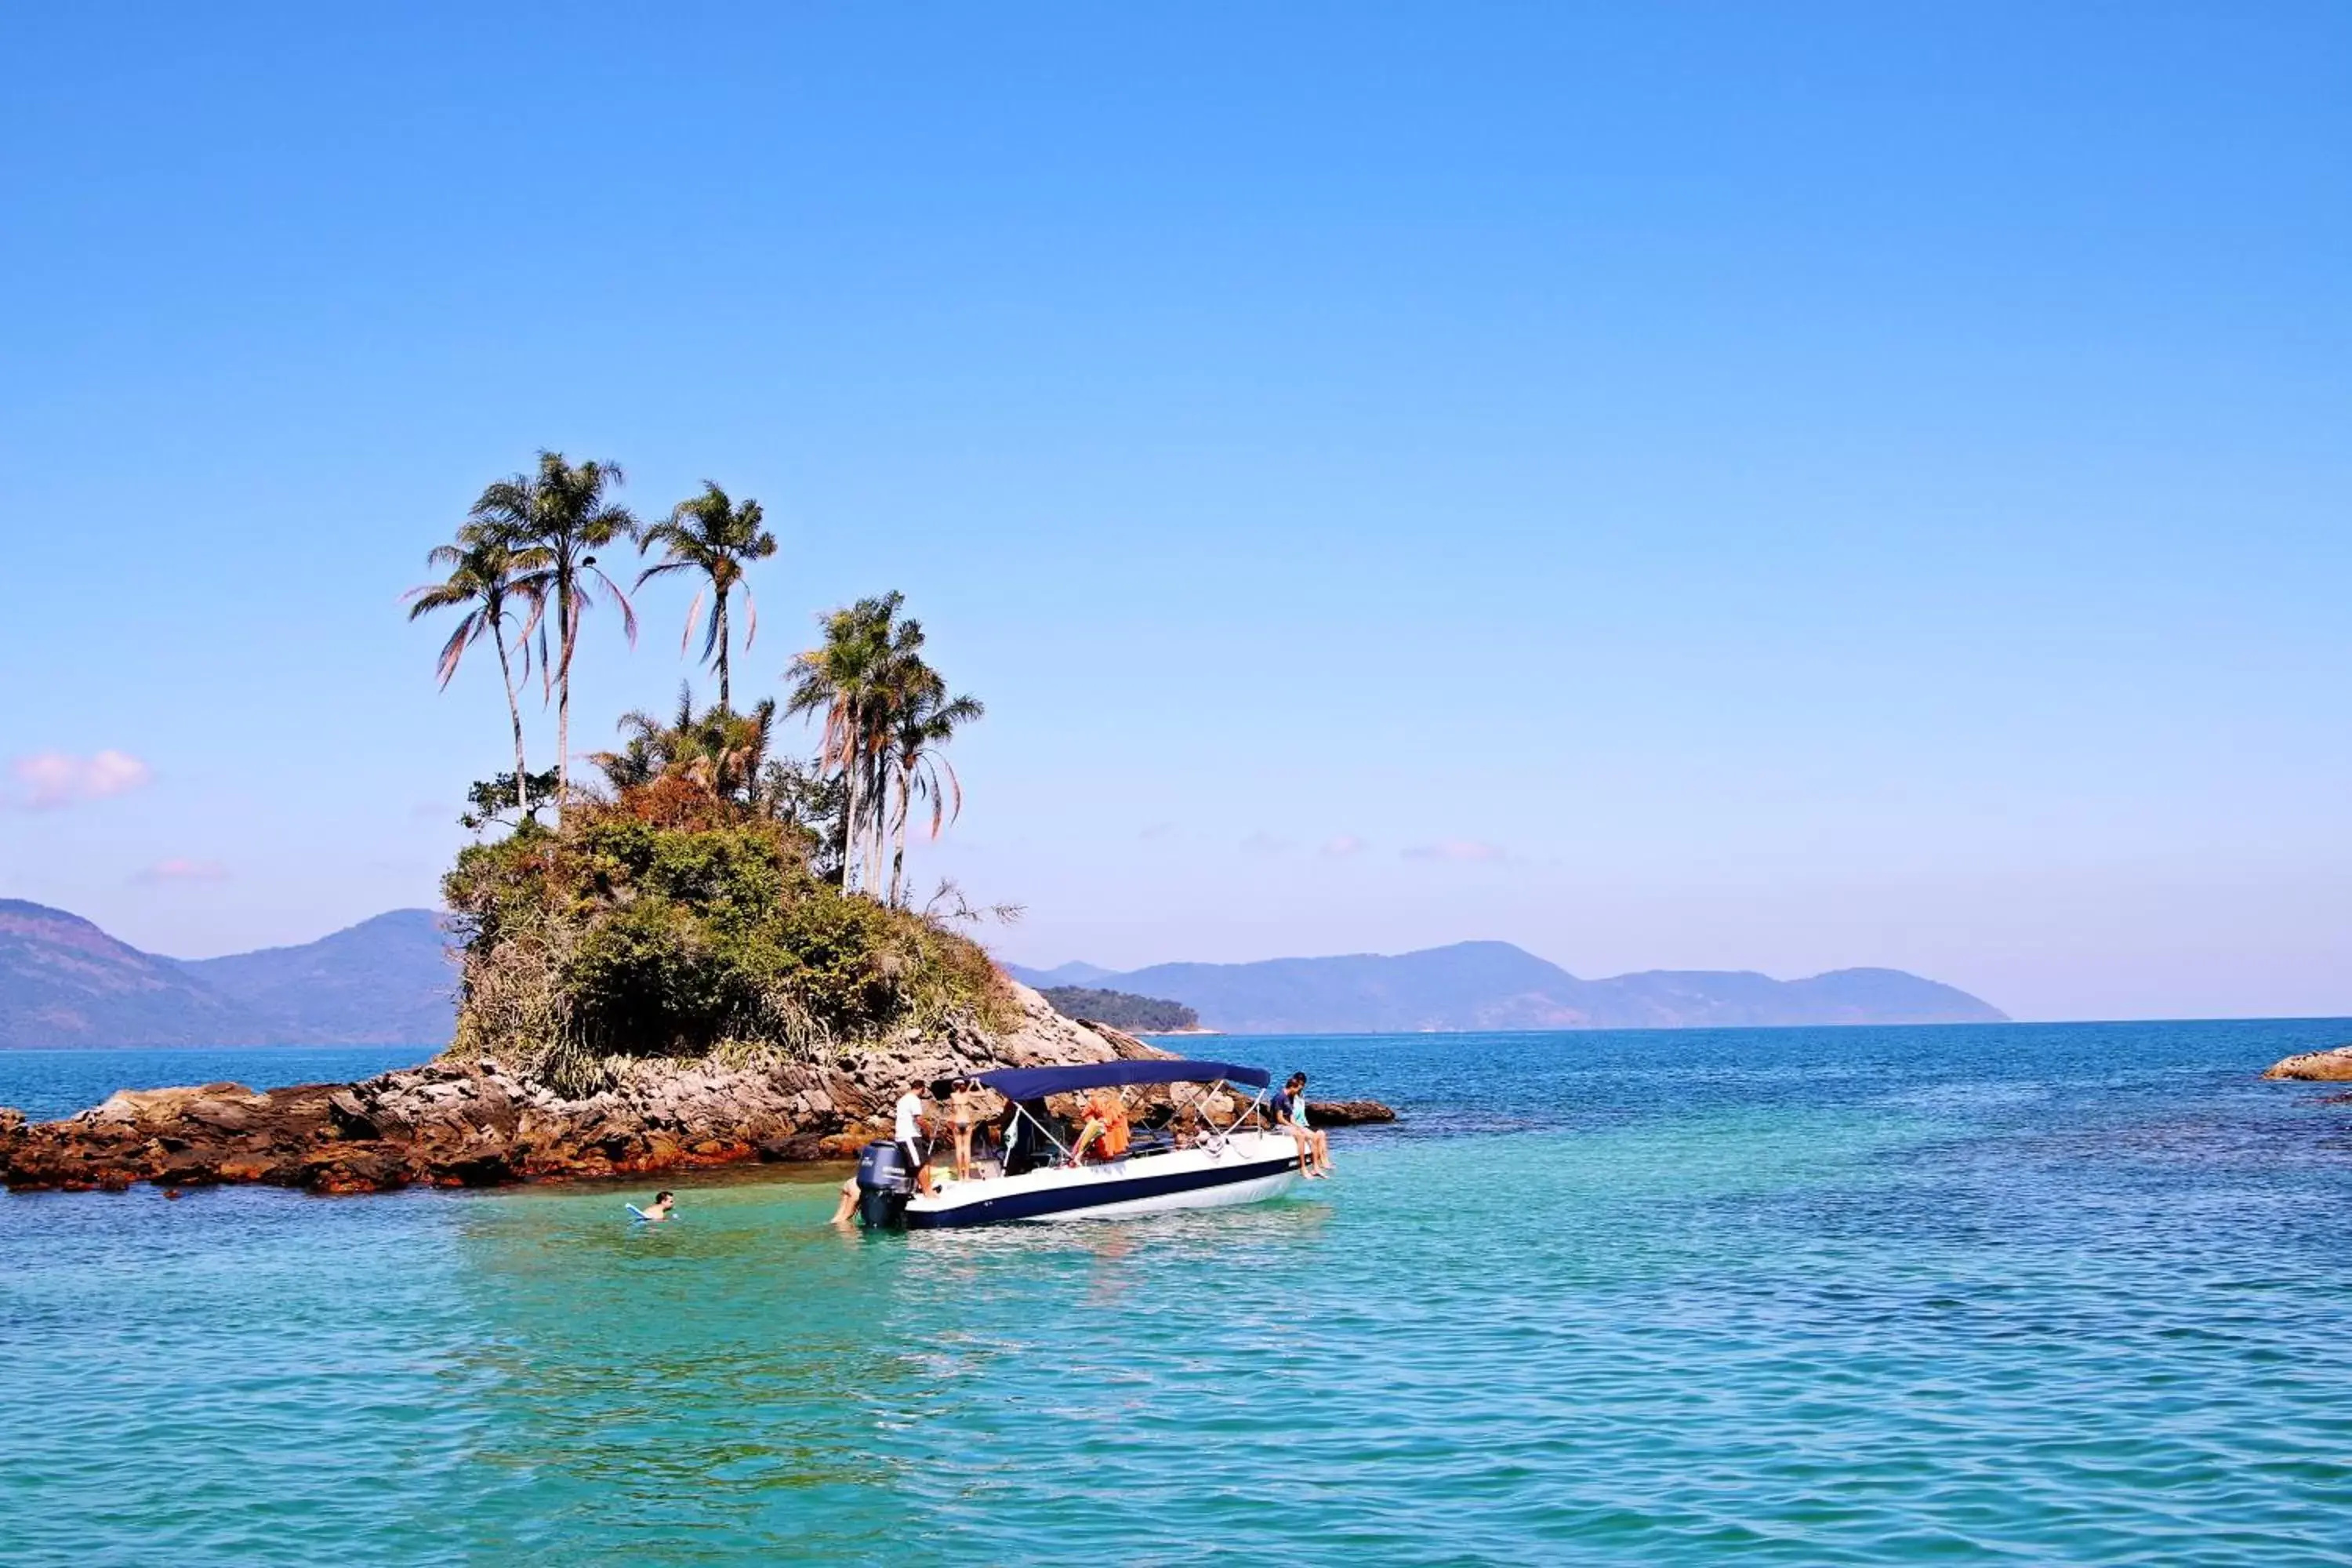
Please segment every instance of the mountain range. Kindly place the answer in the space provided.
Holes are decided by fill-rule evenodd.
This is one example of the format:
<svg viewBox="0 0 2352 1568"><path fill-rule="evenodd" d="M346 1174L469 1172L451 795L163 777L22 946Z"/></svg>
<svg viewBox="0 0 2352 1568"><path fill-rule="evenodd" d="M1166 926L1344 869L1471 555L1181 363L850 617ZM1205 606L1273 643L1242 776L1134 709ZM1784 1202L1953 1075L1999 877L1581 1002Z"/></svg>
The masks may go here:
<svg viewBox="0 0 2352 1568"><path fill-rule="evenodd" d="M1788 982L1748 972L1656 971L1588 981L1505 942L1474 942L1401 954L1279 959L1242 964L1167 963L1123 973L1076 963L1045 972L1007 964L1013 976L1039 988L1079 986L1177 1003L1197 1011L1202 1026L1234 1033L1354 1033L2004 1021L1999 1009L1952 987L1892 969L1847 969ZM439 918L428 910L395 910L308 943L191 962L141 952L72 913L20 900L0 900L0 1046L442 1045L453 1032L457 973Z"/></svg>
<svg viewBox="0 0 2352 1568"><path fill-rule="evenodd" d="M68 911L18 900L0 900L0 1048L57 1046L441 1045L453 1032L457 973L438 918L424 909L390 911L310 943L192 962L143 952Z"/></svg>
<svg viewBox="0 0 2352 1568"><path fill-rule="evenodd" d="M1654 971L1589 981L1505 942L1471 942L1394 955L1365 954L1222 964L1178 963L1121 972L1077 962L1047 971L1007 965L1013 975L1035 987L1083 985L1178 1002L1197 1010L1203 1026L1232 1033L1386 1033L1435 1030L1515 1030L2003 1022L2008 1016L1972 994L1892 968L1853 968L1786 982L1753 972Z"/></svg>

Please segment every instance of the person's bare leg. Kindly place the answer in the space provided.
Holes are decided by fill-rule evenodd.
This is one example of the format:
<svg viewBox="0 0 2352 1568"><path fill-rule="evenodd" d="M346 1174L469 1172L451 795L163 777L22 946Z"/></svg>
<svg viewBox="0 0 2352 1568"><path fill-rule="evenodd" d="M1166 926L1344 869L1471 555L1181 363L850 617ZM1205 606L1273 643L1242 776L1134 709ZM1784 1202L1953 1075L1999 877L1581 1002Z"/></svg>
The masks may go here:
<svg viewBox="0 0 2352 1568"><path fill-rule="evenodd" d="M956 1179L960 1182L970 1180L971 1151L973 1130L969 1126L958 1126L955 1131L956 1152L955 1169Z"/></svg>
<svg viewBox="0 0 2352 1568"><path fill-rule="evenodd" d="M853 1176L845 1179L840 1188L840 1202L830 1222L837 1226L848 1223L856 1214L859 1195L856 1179Z"/></svg>

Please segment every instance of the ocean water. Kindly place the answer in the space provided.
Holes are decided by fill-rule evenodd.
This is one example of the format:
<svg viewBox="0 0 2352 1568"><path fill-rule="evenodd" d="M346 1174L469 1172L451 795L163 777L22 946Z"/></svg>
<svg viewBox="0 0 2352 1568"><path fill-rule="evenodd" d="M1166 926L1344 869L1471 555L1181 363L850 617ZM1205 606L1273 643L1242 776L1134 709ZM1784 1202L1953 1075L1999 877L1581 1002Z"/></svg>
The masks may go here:
<svg viewBox="0 0 2352 1568"><path fill-rule="evenodd" d="M1223 1053L1314 1073L1318 1092L1389 1099L1408 1121L1336 1136L1340 1177L1286 1203L1131 1221L905 1236L840 1235L824 1225L838 1171L682 1183L682 1220L632 1229L614 1187L320 1199L256 1190L0 1197L0 1558L11 1563L1185 1563L1251 1552L1295 1562L2279 1563L2352 1561L2352 1380L2341 1363L2352 1281L2352 1104L2253 1075L2279 1055L2352 1038L2347 1023L2252 1023L1224 1040ZM83 1102L198 1053L0 1053L0 1103ZM181 1075L276 1081L291 1053L247 1053Z"/></svg>

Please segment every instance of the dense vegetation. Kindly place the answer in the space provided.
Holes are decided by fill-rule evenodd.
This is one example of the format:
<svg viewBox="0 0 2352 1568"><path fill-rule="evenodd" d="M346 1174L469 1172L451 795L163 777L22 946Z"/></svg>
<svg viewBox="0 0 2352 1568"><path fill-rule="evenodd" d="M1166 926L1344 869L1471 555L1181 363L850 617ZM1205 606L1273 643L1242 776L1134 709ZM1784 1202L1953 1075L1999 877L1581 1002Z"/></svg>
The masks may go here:
<svg viewBox="0 0 2352 1568"><path fill-rule="evenodd" d="M1040 994L1064 1016L1103 1024L1133 1033L1167 1032L1198 1027L1199 1020L1196 1010L1181 1003L1115 991L1072 986L1045 988Z"/></svg>
<svg viewBox="0 0 2352 1568"><path fill-rule="evenodd" d="M465 826L490 836L463 850L443 885L466 949L456 1055L488 1056L578 1090L596 1087L626 1058L782 1055L803 1059L904 1030L1006 1023L1011 994L983 952L950 922L972 917L950 883L919 910L904 868L910 821L927 805L933 837L961 807L961 789L942 749L982 708L950 689L924 657L926 635L893 592L824 616L820 643L793 658L783 696L733 707L731 601L743 601L745 649L757 633L744 568L776 552L756 501L737 502L713 483L650 528L609 499L622 471L542 452L538 470L488 487L453 542L431 552L449 576L410 593L411 615L462 611L436 667L446 686L469 647L487 639L497 651L510 720L514 769L472 786ZM572 665L585 611L609 598L634 641L635 609L595 554L625 541L665 552L636 582L684 573L699 584L687 620L719 678L719 700L699 711L684 686L674 716L624 715L618 748L591 755L600 782L575 779L568 749ZM556 767L534 773L528 764L520 690L535 666L556 714ZM779 713L820 721L817 753L805 761L774 752Z"/></svg>

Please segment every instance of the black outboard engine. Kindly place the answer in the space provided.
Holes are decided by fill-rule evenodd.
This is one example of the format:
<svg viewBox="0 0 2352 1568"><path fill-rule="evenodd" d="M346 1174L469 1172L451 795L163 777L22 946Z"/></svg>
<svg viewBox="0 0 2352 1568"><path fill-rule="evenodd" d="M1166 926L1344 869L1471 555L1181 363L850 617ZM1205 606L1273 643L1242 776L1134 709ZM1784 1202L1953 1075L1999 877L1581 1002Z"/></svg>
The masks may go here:
<svg viewBox="0 0 2352 1568"><path fill-rule="evenodd" d="M862 1225L868 1229L903 1227L905 1207L911 1194L913 1173L907 1168L904 1153L895 1142L877 1140L863 1147L856 1173L859 1194L859 1215Z"/></svg>

